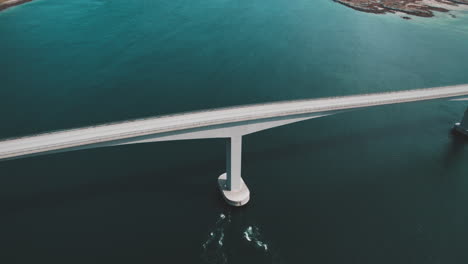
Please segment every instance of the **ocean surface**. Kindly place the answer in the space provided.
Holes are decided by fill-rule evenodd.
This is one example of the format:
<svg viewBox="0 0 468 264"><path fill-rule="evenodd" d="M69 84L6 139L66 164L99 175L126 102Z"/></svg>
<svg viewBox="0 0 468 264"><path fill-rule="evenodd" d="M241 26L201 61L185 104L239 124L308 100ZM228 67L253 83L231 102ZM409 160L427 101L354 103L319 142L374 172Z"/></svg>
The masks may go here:
<svg viewBox="0 0 468 264"><path fill-rule="evenodd" d="M217 188L217 177L225 171L225 143L222 139L167 142L97 149L0 162L0 263L350 263L369 264L419 263L468 264L468 140L450 134L450 127L462 118L467 103L442 100L372 108L299 123L245 136L242 175L251 191L251 200L246 207L234 208L225 205ZM468 14L456 13L457 19L443 13L432 19L418 18L408 21L394 15L377 15L358 12L329 0L202 0L112 0L37 0L0 12L0 139L142 117L219 107L274 101L389 91L468 83Z"/></svg>

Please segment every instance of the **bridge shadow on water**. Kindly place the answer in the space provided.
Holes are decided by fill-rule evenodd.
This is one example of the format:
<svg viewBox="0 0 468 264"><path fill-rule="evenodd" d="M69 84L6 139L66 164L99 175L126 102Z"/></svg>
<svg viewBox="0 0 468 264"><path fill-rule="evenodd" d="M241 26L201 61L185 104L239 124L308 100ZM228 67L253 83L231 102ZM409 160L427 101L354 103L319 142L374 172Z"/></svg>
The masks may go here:
<svg viewBox="0 0 468 264"><path fill-rule="evenodd" d="M447 147L444 157L444 164L446 168L452 167L453 166L462 161L463 155L463 151L466 147L468 144L468 137L457 132L451 129L450 133L451 141L449 145Z"/></svg>
<svg viewBox="0 0 468 264"><path fill-rule="evenodd" d="M209 177L201 177L206 168L213 164L224 164L224 160L207 160L199 163L188 163L183 167L177 167L155 168L151 171L143 172L136 174L123 173L114 179L102 178L76 184L70 184L62 186L56 186L52 183L48 186L47 182L45 187L50 187L53 189L46 191L15 195L0 195L1 199L1 215L14 214L25 210L44 207L54 207L61 206L68 203L78 202L84 200L91 200L102 196L123 194L142 193L154 193L162 195L170 195L176 197L184 196L188 197L193 196L199 196L208 193L212 193L216 192L216 197L220 203L222 199L218 194L218 190L213 187L217 187L212 183L213 189L211 192L202 187L196 188L207 182L202 178L207 178L213 183L213 179ZM54 174L62 170L57 170L52 172ZM43 177L44 181L48 181L47 177ZM198 178L198 183L193 179Z"/></svg>
<svg viewBox="0 0 468 264"><path fill-rule="evenodd" d="M122 252L137 259L141 256L161 262L164 257L171 256L165 263L200 263L284 263L280 257L295 255L299 247L303 256L307 256L313 242L325 255L336 249L336 245L344 235L331 229L336 228L353 236L352 226L363 222L361 214L368 217L366 229L390 235L377 229L384 220L406 212L407 217L401 219L419 223L420 214L432 212L432 208L418 210L419 215L412 211L423 203L421 198L411 202L391 196L392 190L370 181L371 185L361 186L357 183L350 188L339 181L334 189L323 184L312 187L315 193L299 195L295 194L282 204L267 205L269 189L263 186L262 178L272 175L259 175L249 178L249 173L267 170L262 163L252 170L251 164L263 161L268 162L312 152L312 157L320 157L323 150L327 150L329 156L342 148L350 148L364 144L372 144L407 135L409 130L419 131L423 124L434 123L435 119L424 119L417 122L403 122L374 127L324 134L317 139L306 134L299 138L268 145L278 134L261 133L246 137L245 146L246 183L251 187L254 201L241 208L232 208L225 205L215 183L216 179L225 169L225 141L205 145L205 141L160 143L94 150L13 162L9 165L0 163L1 174L13 173L3 179L2 188L8 191L6 186L12 183L13 188L20 188L24 182L37 178L50 182L38 187L44 191L0 193L0 213L2 217L3 229L5 235L0 244L8 248L8 238L16 237L21 225L14 222L27 223L36 234L42 232L55 238L64 238L66 243L74 245L71 240L84 241L90 245L78 244L75 250L64 251L68 257L81 250L90 254L97 249L109 255L102 260L124 263L121 253L113 240L122 240ZM458 135L453 135L445 153L441 155L447 167L451 167L460 161L468 140ZM306 192L307 188L284 182L278 178L271 180L270 185L294 187ZM34 220L23 220L26 215L52 222L42 231L43 226L34 224ZM46 242L46 251L51 255L57 254L55 248L59 243ZM79 234L73 233L75 228L88 234L97 242L82 239ZM32 244L39 244L40 239L24 230L19 236L31 237ZM409 186L397 195L412 198L414 194ZM59 166L51 169L51 175L35 175L35 171L47 172L49 166ZM393 200L409 203L404 210L398 207ZM51 226L62 220L68 224L62 229ZM434 192L428 187L420 192L427 197ZM420 182L424 177L415 177L413 186L420 186ZM324 167L335 162L327 155L322 161L330 160ZM317 239L306 236L297 238L303 233L316 235ZM397 179L386 179L395 186L399 186ZM393 230L401 230L400 222L395 222ZM249 140L262 141L252 148ZM415 140L413 133L403 140ZM64 232L63 237L48 231ZM339 220L345 215L349 223ZM414 160L427 161L426 156ZM406 227L404 234L414 230ZM385 196L380 193L386 190L389 194ZM102 244L113 244L106 249ZM70 176L71 181L60 180ZM430 183L436 184L438 179L433 179ZM408 167L400 170L411 170L412 165ZM290 245L295 238L298 244ZM289 194L298 191L288 189ZM369 210L374 210L373 214L367 215ZM88 224L78 223L84 219ZM92 162L98 158L103 162ZM74 214L85 214L81 218ZM284 227L286 222L292 227ZM300 201L303 196L309 199ZM350 168L356 171L362 168ZM332 211L327 208L339 208ZM349 163L343 166L353 166Z"/></svg>
<svg viewBox="0 0 468 264"><path fill-rule="evenodd" d="M305 152L316 151L320 151L332 148L338 148L343 146L347 146L351 144L360 144L364 145L383 142L393 138L397 139L407 137L410 133L407 131L415 131L419 134L422 126L426 124L435 122L440 120L433 118L424 118L424 119L401 122L379 126L366 127L365 129L348 129L344 128L337 133L324 134L316 140L313 135L311 136L298 135L302 138L295 140L291 140L289 134L287 137L290 143L286 144L269 145L268 147L258 150L254 150L252 154L253 158L264 158L266 159L292 155L299 155ZM463 143L462 137L457 137L458 142ZM308 125L305 121L304 123L290 125ZM275 130L288 129L286 126ZM249 135L245 140L248 145ZM261 133L271 133L269 130ZM324 120L315 120L316 123ZM312 132L314 129L307 128ZM321 127L323 130L329 129ZM263 136L257 136L261 139ZM296 141L302 141L299 143ZM460 148L460 146L455 146Z"/></svg>
<svg viewBox="0 0 468 264"><path fill-rule="evenodd" d="M17 263L29 263L37 257L46 258L52 263L133 263L187 263L200 257L202 242L211 225L210 221L218 209L226 208L216 184L216 177L224 171L225 143L202 142L160 143L155 151L155 144L129 146L47 156L8 162L0 164L0 173L3 177L0 194L0 262ZM24 255L21 250L29 247L30 254ZM66 261L71 256L77 256L72 262ZM207 150L213 153L207 157L203 155Z"/></svg>
<svg viewBox="0 0 468 264"><path fill-rule="evenodd" d="M43 180L50 182L38 188L48 191L33 192L14 192L0 195L0 223L9 229L0 240L2 259L6 259L12 252L7 252L9 238L17 236L31 239L32 243L38 243L30 231L18 231L22 224L13 223L18 219L34 227L34 222L44 219L49 223L35 233L48 233L52 238L45 239L45 254L52 257L52 263L62 255L68 256L81 249L83 256L77 259L86 260L98 249L103 252L98 254L109 256L101 257L105 261L114 260L118 263L124 263L125 257L118 257L114 240L124 239L132 241L133 237L140 238L136 245L126 245L122 252L130 256L139 254L147 260L152 258L177 263L240 263L276 263L277 256L273 253L275 249L258 223L251 221L248 215L249 205L242 208L234 208L227 206L223 200L215 183L216 176L224 170L224 149L224 143L213 148L221 147L222 152L204 159L195 158L195 162L186 161L182 167L170 162L161 166L154 166L150 171L142 170L135 174L129 174L125 171L110 178L104 177L90 181L54 186L53 176L44 175ZM64 163L63 169L52 169L51 174L60 174L68 168L75 158L85 163L87 159L113 151L109 149L92 152L53 156L30 160L30 163ZM57 246L53 239L63 236L57 232L62 232L66 237L63 243L69 245L77 242L75 250L65 249L60 254L52 253ZM92 235L95 242L90 242L78 235L76 230L82 230L84 234ZM87 170L79 169L71 175L75 177ZM140 165L147 162L135 162L130 159L127 164ZM10 171L10 166L1 166L2 172ZM59 221L65 221L65 229L61 231L60 226ZM142 148L136 146L128 149L129 153ZM175 249L183 250L185 254L176 254ZM18 188L19 183L13 180L13 188ZM111 247L103 248L103 244L111 243ZM148 250L148 244L152 244L156 247ZM123 230L118 226L130 224ZM70 219L66 214L70 214L76 219ZM30 175L20 176L25 180ZM180 154L180 158L185 158L185 154ZM211 168L208 176L206 168ZM110 166L106 161L103 167ZM19 174L26 173L20 169ZM93 172L95 177L100 173ZM85 214L78 217L74 214ZM25 164L25 160L17 164ZM33 219L25 219L32 215ZM173 159L171 154L167 159ZM133 249L139 245L140 249Z"/></svg>

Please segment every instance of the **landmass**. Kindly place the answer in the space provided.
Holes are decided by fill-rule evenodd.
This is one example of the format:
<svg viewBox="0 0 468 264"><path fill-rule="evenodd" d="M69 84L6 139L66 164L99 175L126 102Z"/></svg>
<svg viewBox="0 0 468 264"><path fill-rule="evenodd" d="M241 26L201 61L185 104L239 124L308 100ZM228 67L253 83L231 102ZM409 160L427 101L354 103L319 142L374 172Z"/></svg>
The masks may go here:
<svg viewBox="0 0 468 264"><path fill-rule="evenodd" d="M0 11L10 7L18 5L23 3L33 1L31 0L0 0Z"/></svg>
<svg viewBox="0 0 468 264"><path fill-rule="evenodd" d="M448 12L454 10L468 10L468 0L334 0L334 1L359 11L378 14L391 13L398 14L402 14L404 19L411 19L406 15L411 15L421 17L433 17L435 11L440 12Z"/></svg>
<svg viewBox="0 0 468 264"><path fill-rule="evenodd" d="M452 10L468 10L468 0L332 0L341 4L359 11L378 14L393 13L402 13L402 19L412 19L406 15L412 15L422 17L434 17L434 11L443 12L448 12ZM33 0L0 0L0 11L10 7L32 1ZM454 18L457 16L449 14Z"/></svg>

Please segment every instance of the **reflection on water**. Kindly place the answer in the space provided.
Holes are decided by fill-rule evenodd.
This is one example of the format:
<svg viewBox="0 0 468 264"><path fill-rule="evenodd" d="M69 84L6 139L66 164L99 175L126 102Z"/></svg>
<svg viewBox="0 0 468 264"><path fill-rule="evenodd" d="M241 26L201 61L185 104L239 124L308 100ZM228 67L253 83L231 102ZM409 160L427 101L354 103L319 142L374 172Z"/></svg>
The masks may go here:
<svg viewBox="0 0 468 264"><path fill-rule="evenodd" d="M226 216L225 214L221 213L215 224L214 230L210 232L208 238L205 243L202 244L203 250L202 259L207 263L217 263L215 264L222 263L227 263L227 257L225 253L223 248L224 234L226 226L231 223L231 217L230 213Z"/></svg>
<svg viewBox="0 0 468 264"><path fill-rule="evenodd" d="M249 242L250 242L255 246L261 248L265 251L268 251L268 244L262 241L263 239L259 228L255 226L249 226L244 232L243 234L245 239Z"/></svg>
<svg viewBox="0 0 468 264"><path fill-rule="evenodd" d="M223 264L231 262L238 262L237 259L247 258L256 263L275 263L274 258L271 253L270 242L267 243L260 228L256 225L249 225L244 223L241 215L231 214L231 210L230 212L220 214L215 223L213 230L209 232L207 240L202 245L203 252L201 256L204 263L215 264Z"/></svg>

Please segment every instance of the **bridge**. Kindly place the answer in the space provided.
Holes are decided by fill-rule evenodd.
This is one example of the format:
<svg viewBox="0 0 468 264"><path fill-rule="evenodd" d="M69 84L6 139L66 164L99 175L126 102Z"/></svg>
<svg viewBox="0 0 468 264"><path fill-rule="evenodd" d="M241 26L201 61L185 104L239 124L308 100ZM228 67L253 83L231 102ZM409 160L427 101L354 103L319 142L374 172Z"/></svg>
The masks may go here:
<svg viewBox="0 0 468 264"><path fill-rule="evenodd" d="M168 115L61 131L11 139L0 141L0 160L6 160L53 153L122 145L163 141L215 138L227 138L226 172L218 177L218 184L224 198L232 206L242 206L250 200L250 192L241 176L242 136L252 133L305 120L327 116L350 110L375 106L441 99L468 100L460 97L468 96L468 84L424 89L419 89L402 91L305 100L290 101L243 106ZM455 124L454 129L468 136L468 108L461 122Z"/></svg>

